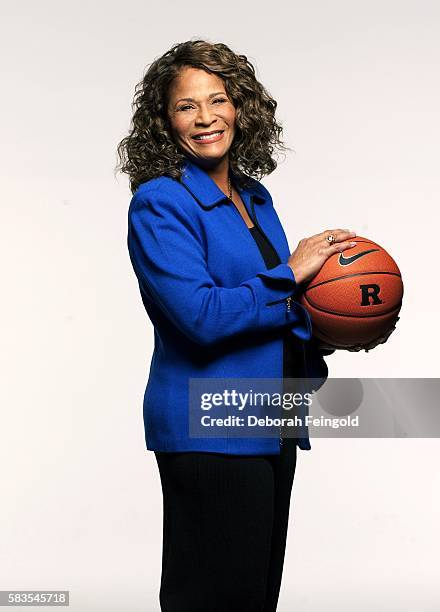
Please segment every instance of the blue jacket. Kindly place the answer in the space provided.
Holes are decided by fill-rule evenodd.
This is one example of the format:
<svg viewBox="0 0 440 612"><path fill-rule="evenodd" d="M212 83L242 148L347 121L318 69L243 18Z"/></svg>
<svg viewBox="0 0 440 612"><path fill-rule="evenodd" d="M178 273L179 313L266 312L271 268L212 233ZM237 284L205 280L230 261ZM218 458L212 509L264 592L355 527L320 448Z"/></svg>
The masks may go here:
<svg viewBox="0 0 440 612"><path fill-rule="evenodd" d="M146 447L154 451L200 451L233 454L280 454L280 441L277 437L241 438L194 438L189 435L188 378L282 378L283 348L282 333L287 327L301 351L297 369L290 377L311 376L326 379L328 371L321 353L313 349L311 320L305 309L293 299L290 304L285 298L294 297L297 289L293 271L286 263L291 251L268 190L254 178L250 187L238 191L250 215L268 237L283 262L268 271L256 244L239 212L202 168L187 158L180 182L165 175L142 183L133 195L128 212L128 249L146 311L154 327L154 348L143 403ZM297 445L306 451L311 448L308 437L297 439Z"/></svg>

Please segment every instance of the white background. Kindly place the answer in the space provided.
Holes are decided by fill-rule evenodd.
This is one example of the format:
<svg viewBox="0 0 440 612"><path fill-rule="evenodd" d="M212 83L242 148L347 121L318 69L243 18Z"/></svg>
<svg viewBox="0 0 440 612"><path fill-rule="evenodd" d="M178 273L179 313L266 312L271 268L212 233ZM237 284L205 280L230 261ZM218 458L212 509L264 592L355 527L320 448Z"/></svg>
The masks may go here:
<svg viewBox="0 0 440 612"><path fill-rule="evenodd" d="M163 500L154 454L145 450L141 404L152 350L152 327L143 308L126 247L126 218L130 194L125 174L115 180L116 145L128 132L134 88L148 64L176 43L196 37L226 44L252 61L260 79L277 101L286 144L294 149L263 182L270 190L293 251L299 239L331 227L348 227L386 247L402 270L406 293L398 327L388 343L367 354L340 352L328 358L331 377L438 377L438 317L439 291L437 269L439 237L439 3L434 1L317 1L281 3L235 2L44 2L1 2L2 87L1 142L2 217L1 230L2 292L0 589L70 589L73 611L158 611ZM341 440L314 439L312 452L299 451L279 612L437 610L440 604L437 582L440 501L437 439Z"/></svg>

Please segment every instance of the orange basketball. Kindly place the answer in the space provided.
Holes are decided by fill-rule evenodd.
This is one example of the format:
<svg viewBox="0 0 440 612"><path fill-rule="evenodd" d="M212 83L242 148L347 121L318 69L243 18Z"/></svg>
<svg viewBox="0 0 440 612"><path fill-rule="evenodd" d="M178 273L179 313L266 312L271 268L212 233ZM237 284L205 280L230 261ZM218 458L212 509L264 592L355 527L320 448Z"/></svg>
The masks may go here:
<svg viewBox="0 0 440 612"><path fill-rule="evenodd" d="M391 328L401 308L403 293L403 285L400 271L396 263L383 247L368 239L357 236L353 240L357 242L356 246L341 253L336 253L328 258L316 276L308 282L300 299L300 303L305 307L311 316L314 335L324 342L340 348L367 344L381 337Z"/></svg>

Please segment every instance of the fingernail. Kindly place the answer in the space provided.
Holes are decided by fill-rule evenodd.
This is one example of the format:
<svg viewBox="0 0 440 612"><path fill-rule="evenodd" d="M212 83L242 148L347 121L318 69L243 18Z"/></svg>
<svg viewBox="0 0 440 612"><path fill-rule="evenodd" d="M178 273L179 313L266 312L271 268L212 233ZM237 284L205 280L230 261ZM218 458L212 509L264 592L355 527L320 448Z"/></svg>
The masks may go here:
<svg viewBox="0 0 440 612"><path fill-rule="evenodd" d="M352 246L356 246L357 242L350 242L351 247Z"/></svg>

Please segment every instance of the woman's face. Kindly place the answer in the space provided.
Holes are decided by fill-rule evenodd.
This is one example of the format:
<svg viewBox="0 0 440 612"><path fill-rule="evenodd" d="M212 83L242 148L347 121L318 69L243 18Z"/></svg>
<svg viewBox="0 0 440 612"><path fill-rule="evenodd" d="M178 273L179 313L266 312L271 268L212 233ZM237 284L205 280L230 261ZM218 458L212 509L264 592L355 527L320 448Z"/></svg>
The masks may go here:
<svg viewBox="0 0 440 612"><path fill-rule="evenodd" d="M235 134L235 109L225 90L223 80L219 77L204 70L185 66L181 71L170 87L168 94L168 115L174 140L185 152L203 166L211 167L215 166L227 156ZM195 139L197 134L221 131L221 134L215 134L202 139Z"/></svg>

